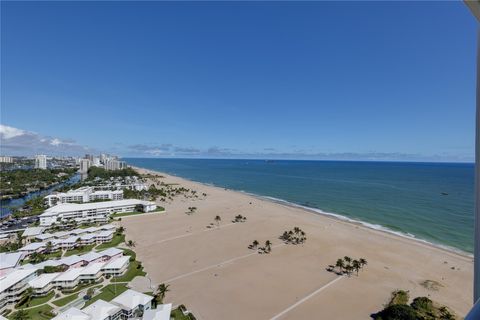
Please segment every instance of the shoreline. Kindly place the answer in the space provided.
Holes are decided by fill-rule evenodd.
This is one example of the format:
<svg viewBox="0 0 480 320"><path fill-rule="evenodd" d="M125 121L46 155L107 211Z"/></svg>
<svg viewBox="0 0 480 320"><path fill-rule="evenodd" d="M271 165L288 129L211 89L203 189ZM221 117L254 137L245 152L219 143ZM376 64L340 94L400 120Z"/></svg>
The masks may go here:
<svg viewBox="0 0 480 320"><path fill-rule="evenodd" d="M236 190L220 186L210 183L206 183L182 177L177 175L151 169L134 166L131 168L144 170L156 174L170 176L187 181L205 186L237 193L253 197L259 200L266 201L291 208L303 210L304 211L315 216L320 216L349 225L354 226L386 236L401 240L406 240L415 244L440 251L449 254L460 257L470 262L473 258L473 254L451 246L435 243L398 231L391 230L381 225L376 225L380 227L378 228L373 227L373 223L366 222L350 218L339 214L326 212L320 209L306 206L298 204L281 199L256 194L240 190Z"/></svg>

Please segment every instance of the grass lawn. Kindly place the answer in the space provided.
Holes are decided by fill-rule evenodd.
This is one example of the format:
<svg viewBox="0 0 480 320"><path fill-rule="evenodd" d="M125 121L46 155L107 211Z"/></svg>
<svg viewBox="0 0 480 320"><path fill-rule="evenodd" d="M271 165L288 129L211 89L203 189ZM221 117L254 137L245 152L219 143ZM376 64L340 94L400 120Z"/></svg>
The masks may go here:
<svg viewBox="0 0 480 320"><path fill-rule="evenodd" d="M121 250L123 250L125 255L127 255L133 258L134 261L136 258L136 254L133 250L125 248L121 248Z"/></svg>
<svg viewBox="0 0 480 320"><path fill-rule="evenodd" d="M122 234L121 235L115 234L110 242L101 244L99 245L94 249L98 250L96 251L106 249L111 247L115 247L121 243L123 243L125 240L125 236L126 235Z"/></svg>
<svg viewBox="0 0 480 320"><path fill-rule="evenodd" d="M188 320L195 319L188 316L183 315L182 311L177 308L177 309L172 310L171 314L171 318L175 319L176 320Z"/></svg>
<svg viewBox="0 0 480 320"><path fill-rule="evenodd" d="M47 302L53 298L54 294L54 292L53 291L48 294L48 295L41 297L36 297L31 300L28 305L28 306L25 304L20 307L20 308L33 307L40 305Z"/></svg>
<svg viewBox="0 0 480 320"><path fill-rule="evenodd" d="M81 254L89 252L95 247L95 244L91 244L93 245L89 245L80 247L70 250L66 251L64 255L64 257L65 257L77 254Z"/></svg>
<svg viewBox="0 0 480 320"><path fill-rule="evenodd" d="M128 289L125 284L110 284L106 286L101 290L101 293L93 297L93 298L86 302L85 306L87 306L91 304L97 300L100 299L107 301L110 301Z"/></svg>
<svg viewBox="0 0 480 320"><path fill-rule="evenodd" d="M24 310L27 314L27 318L25 319L34 320L48 320L53 318L54 316L51 312L53 308L51 306L47 305L42 305L42 306L26 310ZM15 312L8 317L9 319L13 319Z"/></svg>
<svg viewBox="0 0 480 320"><path fill-rule="evenodd" d="M72 294L63 298L53 301L52 303L60 307L65 305L73 301L78 298L79 292Z"/></svg>
<svg viewBox="0 0 480 320"><path fill-rule="evenodd" d="M140 264L139 263L138 261L133 261L132 263L131 261L127 270L124 275L120 276L121 277L112 278L111 282L128 282L130 281L137 276L143 276L147 274L143 271L143 267L138 268Z"/></svg>

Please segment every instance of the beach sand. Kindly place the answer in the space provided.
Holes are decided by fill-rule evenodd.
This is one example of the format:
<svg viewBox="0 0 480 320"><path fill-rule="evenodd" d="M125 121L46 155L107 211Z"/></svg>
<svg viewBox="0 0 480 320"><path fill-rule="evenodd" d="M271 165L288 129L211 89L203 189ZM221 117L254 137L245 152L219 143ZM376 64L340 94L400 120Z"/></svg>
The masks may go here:
<svg viewBox="0 0 480 320"><path fill-rule="evenodd" d="M315 213L303 209L277 203L238 192L205 185L161 173L163 183L175 183L208 195L194 200L179 196L169 203L158 202L167 212L124 217L120 223L126 228L127 239L136 241L135 250L153 284L168 283L171 291L167 293L165 301L185 305L199 319L343 319L370 319L372 313L380 311L388 301L392 291L398 289L408 290L411 297L427 296L436 302L446 305L460 316L464 316L472 306L473 258L420 242ZM344 256L367 259L368 265L358 275L342 276L326 271L326 267ZM296 226L307 232L307 242L302 245L286 245L277 237ZM267 239L274 243L271 254L259 254L247 248L254 240L258 240L262 246ZM439 283L437 289L428 289L420 284L426 280L433 280ZM245 223L230 223L238 213L248 218ZM220 226L209 229L205 227L213 222L216 215L221 216ZM198 210L191 215L185 214L192 205ZM143 173L154 171L137 169Z"/></svg>

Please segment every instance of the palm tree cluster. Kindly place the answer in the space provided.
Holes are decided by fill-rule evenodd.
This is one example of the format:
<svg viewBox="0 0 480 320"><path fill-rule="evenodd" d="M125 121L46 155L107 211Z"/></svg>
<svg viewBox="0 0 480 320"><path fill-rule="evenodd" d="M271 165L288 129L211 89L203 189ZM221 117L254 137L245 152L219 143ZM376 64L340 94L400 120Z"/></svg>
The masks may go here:
<svg viewBox="0 0 480 320"><path fill-rule="evenodd" d="M295 228L289 231L284 231L284 232L279 238L285 242L283 243L290 244L303 244L306 240L307 239L306 234L303 230L298 227L293 227Z"/></svg>
<svg viewBox="0 0 480 320"><path fill-rule="evenodd" d="M349 275L350 277L351 273L355 271L358 277L358 274L359 270L363 269L363 267L367 265L367 260L363 258L361 258L357 260L352 258L348 256L345 256L342 260L342 258L337 259L336 264L334 265L329 265L327 269L327 270L331 272L335 272L340 275L345 274ZM339 271L334 271L337 270Z"/></svg>
<svg viewBox="0 0 480 320"><path fill-rule="evenodd" d="M244 222L248 219L247 218L239 214L240 215L236 215L234 220L232 220L232 223L243 222Z"/></svg>
<svg viewBox="0 0 480 320"><path fill-rule="evenodd" d="M254 240L251 245L248 246L248 248L254 250L258 250L258 253L261 254L266 253L270 253L272 249L272 244L270 240L267 240L264 247L259 247L259 242L256 240Z"/></svg>

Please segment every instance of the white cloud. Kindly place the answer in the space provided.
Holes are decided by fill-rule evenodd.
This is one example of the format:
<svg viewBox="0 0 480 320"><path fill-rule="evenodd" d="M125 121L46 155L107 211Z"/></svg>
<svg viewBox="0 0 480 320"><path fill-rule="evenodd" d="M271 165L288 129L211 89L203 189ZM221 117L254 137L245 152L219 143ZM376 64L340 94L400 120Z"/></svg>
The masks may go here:
<svg viewBox="0 0 480 320"><path fill-rule="evenodd" d="M5 139L10 139L19 136L24 135L26 132L23 130L8 126L0 124L0 136Z"/></svg>
<svg viewBox="0 0 480 320"><path fill-rule="evenodd" d="M37 133L0 124L0 153L6 155L21 156L32 155L40 153L44 153L50 155L81 155L87 152L95 152L91 148L77 144L75 141L55 137L43 136Z"/></svg>

